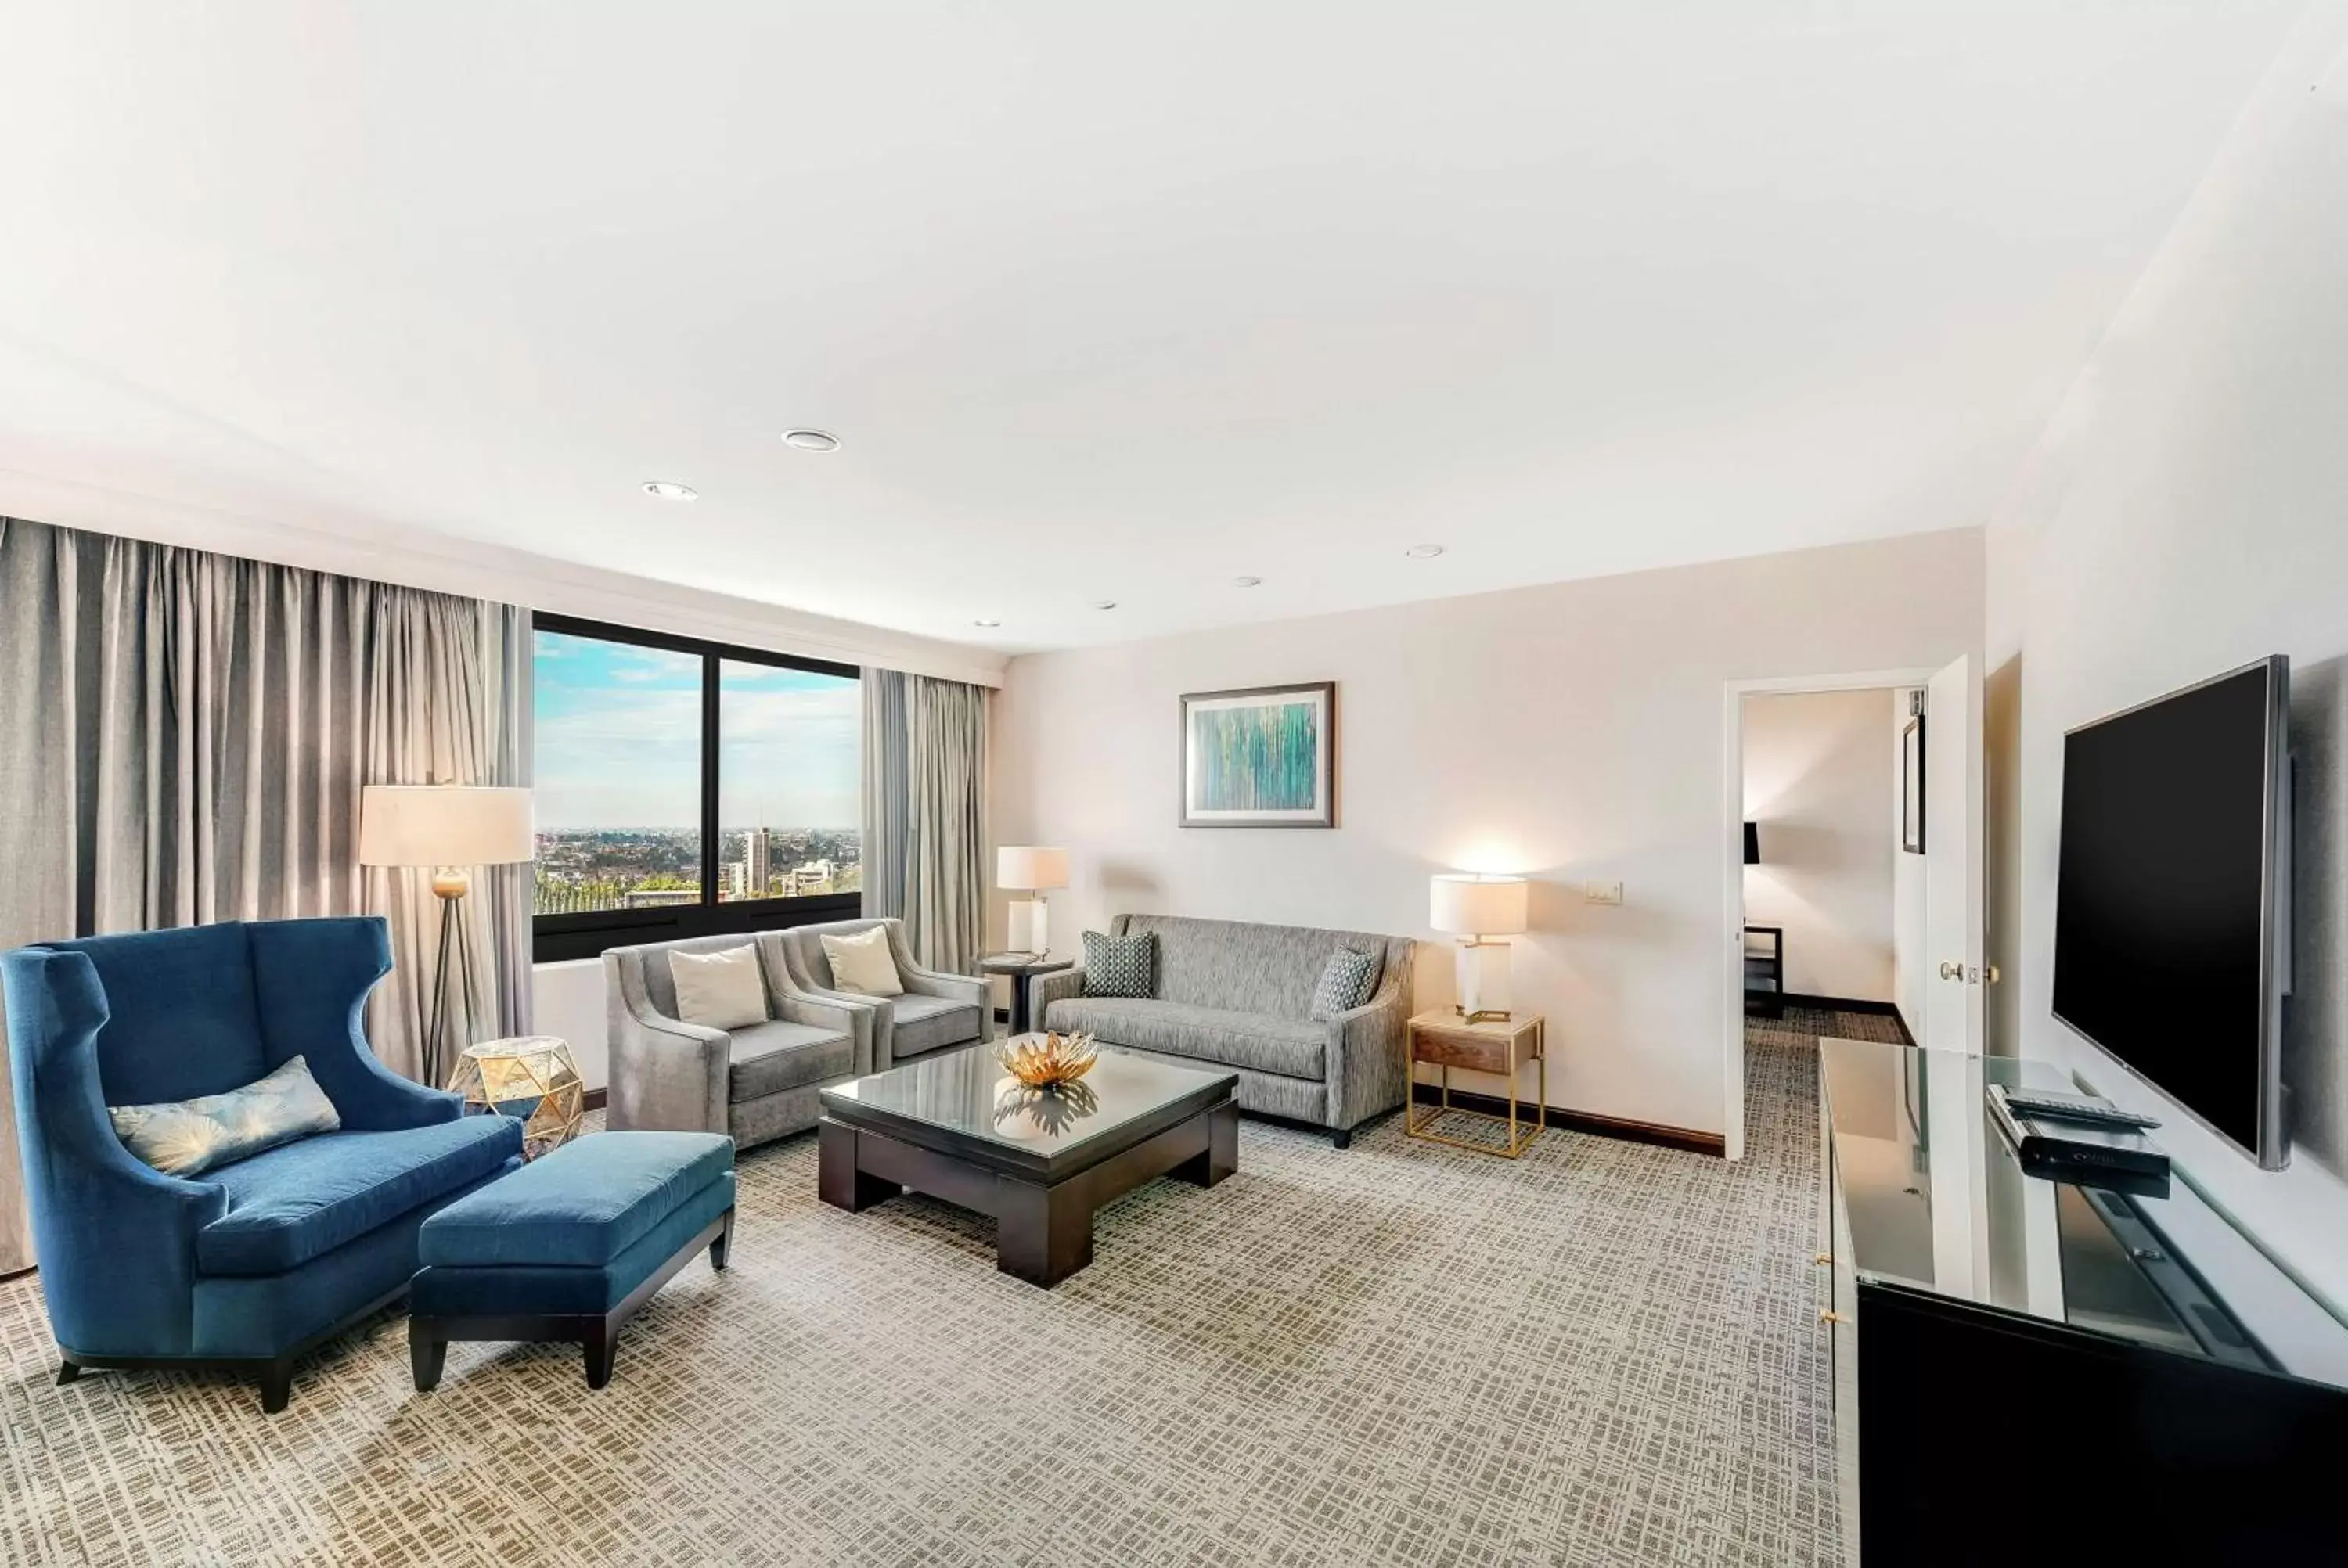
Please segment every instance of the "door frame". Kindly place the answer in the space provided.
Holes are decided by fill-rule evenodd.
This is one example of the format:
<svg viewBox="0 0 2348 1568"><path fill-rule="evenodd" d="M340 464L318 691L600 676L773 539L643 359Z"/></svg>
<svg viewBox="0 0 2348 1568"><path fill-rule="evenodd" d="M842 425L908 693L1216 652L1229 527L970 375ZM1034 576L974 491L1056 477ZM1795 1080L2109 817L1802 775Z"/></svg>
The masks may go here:
<svg viewBox="0 0 2348 1568"><path fill-rule="evenodd" d="M1927 686L1941 666L1920 666L1840 673L1727 681L1724 682L1723 822L1719 837L1724 879L1724 912L1729 942L1723 967L1725 1009L1723 1047L1724 1153L1730 1161L1743 1158L1745 1147L1745 1039L1742 824L1744 820L1744 702L1749 696L1838 692Z"/></svg>

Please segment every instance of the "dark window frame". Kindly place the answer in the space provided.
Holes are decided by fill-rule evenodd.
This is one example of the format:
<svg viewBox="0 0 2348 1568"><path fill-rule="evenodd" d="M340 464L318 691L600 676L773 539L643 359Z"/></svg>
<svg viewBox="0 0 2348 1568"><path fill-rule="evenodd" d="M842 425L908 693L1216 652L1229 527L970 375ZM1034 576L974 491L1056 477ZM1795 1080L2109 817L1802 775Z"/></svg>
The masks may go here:
<svg viewBox="0 0 2348 1568"><path fill-rule="evenodd" d="M718 899L720 834L721 664L729 660L861 681L860 667L551 613L532 612L531 632L541 630L694 655L702 660L700 800L701 836L701 898L698 904L533 916L533 961L542 963L596 957L613 947L788 927L861 915L861 892L723 902Z"/></svg>

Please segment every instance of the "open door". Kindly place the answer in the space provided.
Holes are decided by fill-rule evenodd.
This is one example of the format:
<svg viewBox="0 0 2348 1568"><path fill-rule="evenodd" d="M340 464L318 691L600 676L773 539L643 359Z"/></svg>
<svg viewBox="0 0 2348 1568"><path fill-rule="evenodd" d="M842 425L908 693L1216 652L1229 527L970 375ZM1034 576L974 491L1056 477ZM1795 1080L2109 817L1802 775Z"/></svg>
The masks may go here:
<svg viewBox="0 0 2348 1568"><path fill-rule="evenodd" d="M1932 675L1926 690L1923 738L1926 981L1921 1045L1933 1050L1981 1053L1983 1038L1983 942L1982 846L1979 841L1983 786L1981 671L1971 657L1962 657Z"/></svg>

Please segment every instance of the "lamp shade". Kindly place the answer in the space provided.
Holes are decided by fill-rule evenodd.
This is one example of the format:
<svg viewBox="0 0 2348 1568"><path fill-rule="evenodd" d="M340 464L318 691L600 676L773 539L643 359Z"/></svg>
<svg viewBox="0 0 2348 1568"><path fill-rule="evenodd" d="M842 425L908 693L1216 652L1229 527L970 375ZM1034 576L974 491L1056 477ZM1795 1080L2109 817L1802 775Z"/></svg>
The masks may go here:
<svg viewBox="0 0 2348 1568"><path fill-rule="evenodd" d="M1065 888L1068 883L1069 856L1065 848L1035 846L998 846L996 882L1001 890L1032 891Z"/></svg>
<svg viewBox="0 0 2348 1568"><path fill-rule="evenodd" d="M386 866L469 866L523 862L534 859L534 825L531 791L526 788L439 785L370 784L363 790L358 859L362 865Z"/></svg>
<svg viewBox="0 0 2348 1568"><path fill-rule="evenodd" d="M1754 821L1748 820L1743 823L1743 863L1747 866L1761 864L1757 824Z"/></svg>
<svg viewBox="0 0 2348 1568"><path fill-rule="evenodd" d="M1430 923L1437 930L1458 934L1501 935L1522 933L1528 928L1529 885L1521 876L1483 876L1471 874L1439 874L1431 878Z"/></svg>

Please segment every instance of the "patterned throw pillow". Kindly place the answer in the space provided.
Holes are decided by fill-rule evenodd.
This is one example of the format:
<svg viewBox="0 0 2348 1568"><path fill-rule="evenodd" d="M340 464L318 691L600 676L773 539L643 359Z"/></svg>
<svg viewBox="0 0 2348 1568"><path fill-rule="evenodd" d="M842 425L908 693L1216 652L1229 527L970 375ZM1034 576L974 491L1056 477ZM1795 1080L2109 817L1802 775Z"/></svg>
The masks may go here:
<svg viewBox="0 0 2348 1568"><path fill-rule="evenodd" d="M188 1177L314 1133L338 1130L339 1114L311 1075L304 1058L297 1055L262 1079L235 1090L181 1102L108 1108L116 1134L138 1159L168 1174Z"/></svg>
<svg viewBox="0 0 2348 1568"><path fill-rule="evenodd" d="M1153 993L1156 939L1152 932L1120 938L1088 930L1083 934L1084 958L1084 996L1148 999Z"/></svg>
<svg viewBox="0 0 2348 1568"><path fill-rule="evenodd" d="M1323 968L1313 996L1309 1016L1315 1020L1325 1020L1366 1002L1374 956L1368 953L1341 948L1333 952Z"/></svg>

